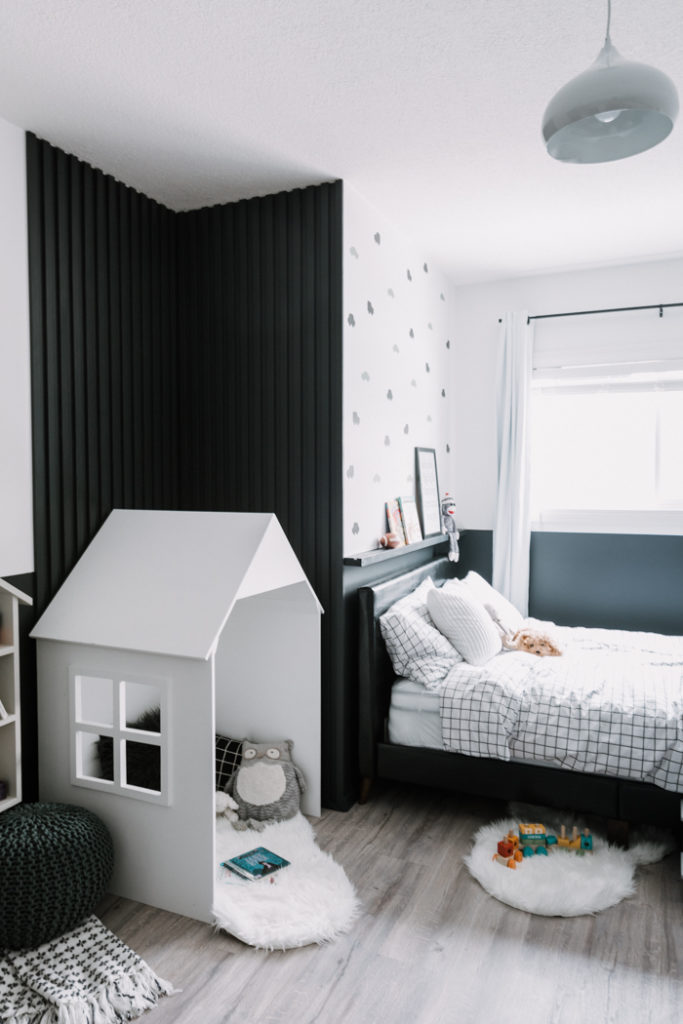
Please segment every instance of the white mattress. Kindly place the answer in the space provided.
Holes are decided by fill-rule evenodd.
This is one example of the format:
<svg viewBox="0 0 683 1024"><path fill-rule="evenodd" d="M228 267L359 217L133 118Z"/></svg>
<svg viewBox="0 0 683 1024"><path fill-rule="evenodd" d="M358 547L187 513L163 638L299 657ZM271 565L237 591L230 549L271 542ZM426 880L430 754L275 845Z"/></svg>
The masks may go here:
<svg viewBox="0 0 683 1024"><path fill-rule="evenodd" d="M443 749L442 733L439 707L440 701L439 693L428 690L421 684L409 679L399 679L393 684L388 723L388 733L390 742L402 745Z"/></svg>

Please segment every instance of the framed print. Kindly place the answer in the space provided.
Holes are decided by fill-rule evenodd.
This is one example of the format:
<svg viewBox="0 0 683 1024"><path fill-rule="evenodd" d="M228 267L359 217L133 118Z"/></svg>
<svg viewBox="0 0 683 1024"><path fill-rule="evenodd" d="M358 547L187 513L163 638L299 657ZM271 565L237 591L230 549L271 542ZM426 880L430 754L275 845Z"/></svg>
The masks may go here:
<svg viewBox="0 0 683 1024"><path fill-rule="evenodd" d="M435 449L417 447L415 451L417 503L423 536L426 537L443 532L442 527L440 501Z"/></svg>

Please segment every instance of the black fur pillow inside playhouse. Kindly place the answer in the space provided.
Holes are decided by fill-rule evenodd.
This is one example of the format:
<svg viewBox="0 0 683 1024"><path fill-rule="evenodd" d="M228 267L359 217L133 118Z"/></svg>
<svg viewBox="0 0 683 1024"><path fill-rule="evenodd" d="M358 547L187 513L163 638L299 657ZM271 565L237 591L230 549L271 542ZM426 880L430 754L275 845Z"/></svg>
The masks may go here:
<svg viewBox="0 0 683 1024"><path fill-rule="evenodd" d="M129 785L159 792L161 788L160 769L160 748L147 743L128 740L126 750L126 761L127 781ZM240 759L242 741L229 738L221 735L217 735L215 753L216 773L215 788L222 791L232 776ZM112 737L101 737L97 743L97 752L100 764L100 778L108 780L114 780ZM153 707L146 710L132 723L127 727L144 732L160 733L160 707Z"/></svg>

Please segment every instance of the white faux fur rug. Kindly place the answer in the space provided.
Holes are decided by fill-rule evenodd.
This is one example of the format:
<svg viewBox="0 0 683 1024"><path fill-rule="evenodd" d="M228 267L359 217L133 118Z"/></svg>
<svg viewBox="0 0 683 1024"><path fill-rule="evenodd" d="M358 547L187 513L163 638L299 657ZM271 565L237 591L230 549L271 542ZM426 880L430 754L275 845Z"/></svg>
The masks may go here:
<svg viewBox="0 0 683 1024"><path fill-rule="evenodd" d="M659 861L676 847L670 834L654 830L632 831L629 850L609 845L604 836L593 832L594 851L583 856L565 850L554 850L547 856L537 855L524 859L514 871L492 859L499 842L511 828L516 832L520 822L539 822L545 825L548 832L559 834L561 825L583 829L585 822L548 809L512 807L510 816L483 827L475 834L471 851L464 861L472 875L490 895L514 908L538 915L569 917L596 913L614 905L635 892L635 872L637 867Z"/></svg>
<svg viewBox="0 0 683 1024"><path fill-rule="evenodd" d="M343 869L333 858L318 847L312 827L300 812L292 819L266 826L264 831L235 831L226 819L218 817L216 821L216 885L213 911L216 925L249 945L270 950L279 950L329 941L349 930L361 909L354 889ZM242 880L220 865L221 861L259 846L263 846L290 861L290 865L267 878L255 880Z"/></svg>

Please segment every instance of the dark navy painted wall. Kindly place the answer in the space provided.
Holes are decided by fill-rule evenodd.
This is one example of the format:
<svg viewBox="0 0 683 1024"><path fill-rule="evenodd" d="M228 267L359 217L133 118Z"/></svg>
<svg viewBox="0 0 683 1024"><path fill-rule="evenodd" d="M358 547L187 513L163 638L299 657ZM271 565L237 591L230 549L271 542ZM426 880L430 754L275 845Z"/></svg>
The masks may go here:
<svg viewBox="0 0 683 1024"><path fill-rule="evenodd" d="M594 534L533 533L531 547L530 593L530 614L541 619L549 619L560 624L651 631L674 635L683 634L683 536Z"/></svg>
<svg viewBox="0 0 683 1024"><path fill-rule="evenodd" d="M529 615L561 624L660 632L666 634L683 635L683 536L580 534L533 532L531 540L530 590ZM492 565L492 531L466 530L461 540L461 559L458 570L460 577L472 568L490 581Z"/></svg>

